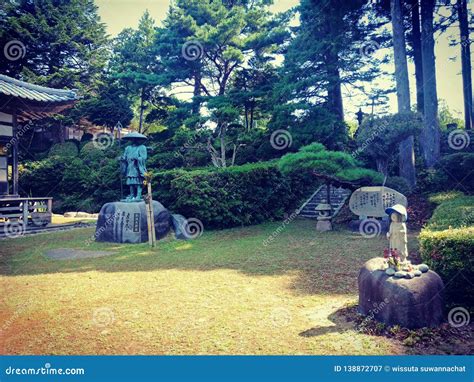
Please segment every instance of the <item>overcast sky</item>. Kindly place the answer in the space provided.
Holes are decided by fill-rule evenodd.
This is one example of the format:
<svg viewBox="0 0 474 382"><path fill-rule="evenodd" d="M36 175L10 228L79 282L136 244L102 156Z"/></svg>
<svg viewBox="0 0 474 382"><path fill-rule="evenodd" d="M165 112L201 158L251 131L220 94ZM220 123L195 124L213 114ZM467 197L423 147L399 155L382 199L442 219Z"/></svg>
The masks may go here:
<svg viewBox="0 0 474 382"><path fill-rule="evenodd" d="M456 24L446 33L441 36L437 36L435 49L436 59L438 97L447 101L450 109L461 118L463 107L462 82L460 73L461 67L459 54L460 46L450 47L448 35L452 35L459 40L459 32ZM107 26L107 31L111 36L115 36L124 28L129 27L136 28L142 14L147 9L159 25L166 16L170 1L166 0L94 0L99 8L99 14L102 20ZM344 104L347 120L355 120L354 114L361 105L364 111L369 112L370 108L366 105L369 101L362 96L358 95L348 98L350 89L344 89ZM275 0L271 10L275 12L283 11L298 4L300 0ZM412 96L412 103L416 102L413 64L409 63L409 69L411 73L410 80L410 85ZM393 93L390 98L389 105L390 112L397 112L396 97ZM389 85L390 78L381 80ZM390 73L394 69L390 66L386 68ZM452 57L457 57L453 62Z"/></svg>

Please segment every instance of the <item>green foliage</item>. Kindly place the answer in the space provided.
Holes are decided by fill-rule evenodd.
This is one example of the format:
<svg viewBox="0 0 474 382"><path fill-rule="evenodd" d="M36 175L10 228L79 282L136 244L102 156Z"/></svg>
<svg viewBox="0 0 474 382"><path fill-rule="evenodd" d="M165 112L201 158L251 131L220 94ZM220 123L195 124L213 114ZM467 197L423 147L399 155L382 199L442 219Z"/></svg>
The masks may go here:
<svg viewBox="0 0 474 382"><path fill-rule="evenodd" d="M296 153L290 153L283 156L279 161L279 167L283 173L288 173L298 171L303 171L308 177L313 172L336 177L342 180L363 182L369 185L382 183L383 178L381 174L369 169L361 168L353 157L347 153L335 151L327 151L321 143L314 143L303 147Z"/></svg>
<svg viewBox="0 0 474 382"><path fill-rule="evenodd" d="M367 2L363 0L344 1L336 0L318 1L302 0L298 8L300 15L300 24L296 29L297 34L288 47L282 72L282 79L277 89L278 105L285 105L289 100L300 104L299 110L311 110L311 106L318 105L325 107L342 122L342 110L341 87L347 84L352 84L357 81L370 81L377 75L379 60L372 55L362 54L365 46L378 46L385 42L385 36L377 27L375 19L365 7ZM338 134L331 139L338 141Z"/></svg>
<svg viewBox="0 0 474 382"><path fill-rule="evenodd" d="M385 185L386 186L395 190L403 194L404 195L410 195L412 192L412 190L406 179L401 177L395 176L391 177L387 177L387 179Z"/></svg>
<svg viewBox="0 0 474 382"><path fill-rule="evenodd" d="M298 149L303 146L308 145L315 141L324 143L327 148L332 149L342 149L347 142L348 138L347 130L348 126L333 113L324 107L298 103L282 103L278 102L273 108L273 112L268 125L269 131L274 131L280 129L288 129L292 137L292 149Z"/></svg>
<svg viewBox="0 0 474 382"><path fill-rule="evenodd" d="M442 202L435 210L427 225L421 232L419 237L421 257L429 266L441 276L446 287L446 299L449 304L460 304L466 307L474 307L474 289L470 280L474 280L474 264L471 257L474 252L474 197L450 193L435 196L432 201Z"/></svg>
<svg viewBox="0 0 474 382"><path fill-rule="evenodd" d="M157 173L155 177L156 182L159 186L155 189L154 196L172 210L181 213L187 217L195 217L201 220L206 227L221 228L260 223L267 220L283 219L285 213L292 213L302 201L316 187L316 180L301 173L282 174L274 163L267 163L249 164L226 169L185 171L175 170Z"/></svg>
<svg viewBox="0 0 474 382"><path fill-rule="evenodd" d="M417 187L420 192L439 192L451 190L458 190L462 192L470 193L474 193L474 173L472 170L474 167L474 153L461 152L449 155L443 157L434 169L421 170L418 175L418 180Z"/></svg>
<svg viewBox="0 0 474 382"><path fill-rule="evenodd" d="M22 0L5 2L5 6L0 13L0 39L4 41L19 40L25 47L24 56L17 60L9 60L4 55L0 55L0 66L5 69L5 73L12 76L20 75L24 78L38 84L60 88L66 87L78 89L85 94L97 85L108 57L105 25L101 23L97 11L97 7L92 0L77 0L65 1L47 0L35 2Z"/></svg>
<svg viewBox="0 0 474 382"><path fill-rule="evenodd" d="M336 172L335 176L343 180L361 183L361 184L374 185L380 185L383 181L383 175L375 171L369 169L361 168L349 168Z"/></svg>
<svg viewBox="0 0 474 382"><path fill-rule="evenodd" d="M103 150L96 147L93 142L88 142L81 150L78 156L51 156L43 160L34 162L27 162L21 166L20 179L21 188L30 196L52 196L54 200L54 212L64 212L68 210L83 210L89 212L97 212L105 202L120 199L120 178L118 164L116 159L117 149L113 147Z"/></svg>
<svg viewBox="0 0 474 382"><path fill-rule="evenodd" d="M450 191L446 192L442 192L430 195L429 200L430 202L435 204L438 205L442 203L456 199L463 196L463 193L459 191Z"/></svg>
<svg viewBox="0 0 474 382"><path fill-rule="evenodd" d="M49 151L48 155L51 157L53 156L66 157L76 157L78 154L78 148L76 144L72 142L66 142L64 143L58 143L52 146Z"/></svg>
<svg viewBox="0 0 474 382"><path fill-rule="evenodd" d="M276 79L276 71L271 63L289 35L287 29L288 17L283 15L273 16L269 9L270 2L265 1L249 2L223 2L207 0L178 0L171 5L167 16L163 23L164 27L158 30L155 47L163 67L162 76L164 85L173 87L185 83L193 87L193 96L186 112L177 115L183 125L194 128L203 126L207 122L211 122L215 132L211 138L214 165L220 167L232 165L235 147L240 147L242 134L253 129L269 116L273 83ZM210 112L206 114L200 113L201 105L206 106Z"/></svg>
<svg viewBox="0 0 474 382"><path fill-rule="evenodd" d="M88 98L81 102L76 109L76 113L80 113L80 117L85 117L91 122L97 125L108 127L111 131L119 121L124 126L128 126L133 117L133 113L130 100L125 97L120 90L115 88L110 83L108 87L101 88L97 96Z"/></svg>
<svg viewBox="0 0 474 382"><path fill-rule="evenodd" d="M25 191L27 195L36 196L43 196L47 195L50 196L54 186L60 184L65 168L65 161L72 160L68 157L62 158L56 156L56 157L47 158L41 161L33 162L26 162L21 166L20 177L19 181L23 190Z"/></svg>
<svg viewBox="0 0 474 382"><path fill-rule="evenodd" d="M387 160L397 152L397 148L399 143L411 135L418 135L422 128L422 120L420 115L415 113L408 113L404 114L397 114L380 117L365 118L357 133L356 140L358 147L357 152L373 160L382 159Z"/></svg>
<svg viewBox="0 0 474 382"><path fill-rule="evenodd" d="M440 204L435 210L432 217L428 223L427 228L428 229L437 231L451 228L460 228L474 225L474 196L466 196L459 193L454 193L449 193L438 194L429 200L431 201L435 201Z"/></svg>

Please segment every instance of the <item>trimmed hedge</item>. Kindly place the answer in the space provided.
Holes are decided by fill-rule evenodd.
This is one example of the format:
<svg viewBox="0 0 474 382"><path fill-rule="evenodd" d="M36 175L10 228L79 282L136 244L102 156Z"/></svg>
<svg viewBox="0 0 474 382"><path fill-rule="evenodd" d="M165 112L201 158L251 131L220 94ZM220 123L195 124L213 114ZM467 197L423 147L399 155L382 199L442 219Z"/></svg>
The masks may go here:
<svg viewBox="0 0 474 382"><path fill-rule="evenodd" d="M188 218L199 218L206 228L223 228L261 223L267 220L275 220L284 218L286 213L292 213L318 186L317 180L313 177L297 172L284 175L278 169L276 163L270 162L262 162L223 169L209 169L189 171L181 170L173 170L157 173L154 177L154 199L161 201L168 209L182 214Z"/></svg>
<svg viewBox="0 0 474 382"><path fill-rule="evenodd" d="M449 306L455 304L470 308L474 308L474 288L473 284L474 276L474 197L455 193L435 195L431 200L439 204L427 225L421 232L419 237L421 257L428 265L442 277L446 287L446 300Z"/></svg>

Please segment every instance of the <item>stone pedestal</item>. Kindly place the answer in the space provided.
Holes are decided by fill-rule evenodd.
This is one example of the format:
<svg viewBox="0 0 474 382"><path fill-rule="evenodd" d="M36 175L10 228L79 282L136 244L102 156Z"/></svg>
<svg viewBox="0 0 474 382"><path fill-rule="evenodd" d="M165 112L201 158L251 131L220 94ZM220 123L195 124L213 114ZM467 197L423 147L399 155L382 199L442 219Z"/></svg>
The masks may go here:
<svg viewBox="0 0 474 382"><path fill-rule="evenodd" d="M322 232L331 231L332 229L332 224L330 220L318 220L317 222L316 229L318 232Z"/></svg>
<svg viewBox="0 0 474 382"><path fill-rule="evenodd" d="M359 312L372 317L388 325L398 325L411 329L425 327L434 327L440 325L443 321L443 313L444 305L442 293L444 288L442 280L437 273L430 271L411 279L395 278L386 274L383 268L383 258L375 258L366 262L360 271L358 279L359 295Z"/></svg>
<svg viewBox="0 0 474 382"><path fill-rule="evenodd" d="M104 204L100 211L97 223L95 236L97 241L102 241L120 243L142 243L148 241L146 205L144 201L139 202L113 202ZM167 235L171 227L171 217L169 211L159 202L153 200L153 206L155 227L156 239L160 239Z"/></svg>

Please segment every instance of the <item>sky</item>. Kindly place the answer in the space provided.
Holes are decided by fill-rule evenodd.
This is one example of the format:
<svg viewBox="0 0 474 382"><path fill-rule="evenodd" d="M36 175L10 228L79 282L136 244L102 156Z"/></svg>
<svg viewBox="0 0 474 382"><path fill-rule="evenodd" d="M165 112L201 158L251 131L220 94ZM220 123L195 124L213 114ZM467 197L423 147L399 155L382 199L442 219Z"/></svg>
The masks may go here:
<svg viewBox="0 0 474 382"><path fill-rule="evenodd" d="M436 36L435 47L438 98L446 101L451 111L458 117L462 117L463 103L460 52L460 45L453 47L449 46L449 36L452 35L459 40L459 32L456 24L441 36ZM129 27L136 28L141 15L148 10L159 26L166 15L171 0L94 0L99 9L99 14L102 20L107 26L107 31L111 36L115 36L123 29ZM365 96L354 95L349 99L350 89L343 89L345 116L346 120L355 120L355 112L361 107L364 112L370 112L369 101ZM275 0L270 9L274 12L284 11L299 4L299 0ZM411 99L412 103L416 101L413 63L409 63ZM391 94L389 98L388 111L393 113L397 112L396 94ZM380 85L389 87L391 79L387 77L379 80ZM388 65L384 69L393 74L393 65ZM457 57L453 62L452 57Z"/></svg>

